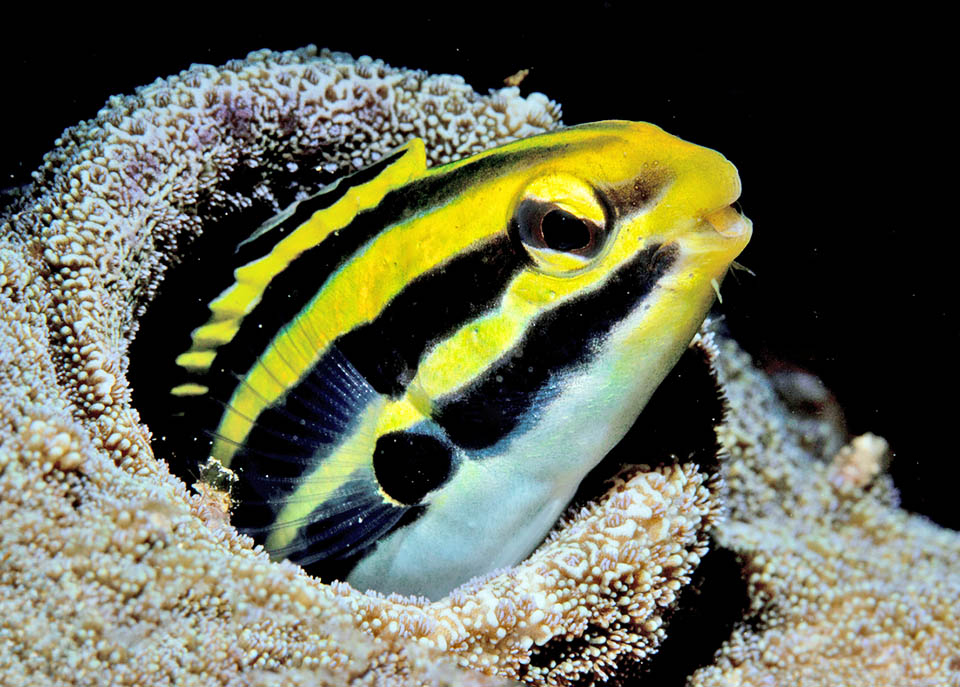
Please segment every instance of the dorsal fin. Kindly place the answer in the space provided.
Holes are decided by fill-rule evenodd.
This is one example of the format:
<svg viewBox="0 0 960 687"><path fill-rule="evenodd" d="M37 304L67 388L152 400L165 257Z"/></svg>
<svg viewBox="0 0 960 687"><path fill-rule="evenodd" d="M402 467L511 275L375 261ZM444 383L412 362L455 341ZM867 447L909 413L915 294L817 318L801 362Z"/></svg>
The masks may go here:
<svg viewBox="0 0 960 687"><path fill-rule="evenodd" d="M193 330L191 348L177 357L176 363L187 371L202 374L210 367L220 347L232 340L243 320L258 304L271 280L285 269L301 254L347 226L359 213L377 206L386 194L424 173L426 166L424 143L419 139L412 139L407 144L368 167L341 179L308 198L295 203L264 224L238 245L237 250L245 253L255 251L252 259L234 270L234 282L209 303L210 317L206 323ZM171 391L175 396L194 396L206 393L206 386L192 382L176 386Z"/></svg>

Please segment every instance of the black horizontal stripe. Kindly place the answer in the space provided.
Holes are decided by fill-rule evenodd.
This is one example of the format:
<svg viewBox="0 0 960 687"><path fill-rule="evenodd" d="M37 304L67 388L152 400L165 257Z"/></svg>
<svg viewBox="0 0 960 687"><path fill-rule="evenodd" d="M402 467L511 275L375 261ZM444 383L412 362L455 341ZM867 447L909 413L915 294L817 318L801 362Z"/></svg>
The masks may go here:
<svg viewBox="0 0 960 687"><path fill-rule="evenodd" d="M479 183L500 176L504 176L556 156L571 154L586 145L566 143L515 151L497 152L469 161L446 172L427 177L413 182L409 187L414 194L422 199L429 199L429 207L436 207L445 205L458 197L467 193Z"/></svg>
<svg viewBox="0 0 960 687"><path fill-rule="evenodd" d="M495 306L513 277L528 261L526 253L513 244L504 231L491 240L458 255L449 261L415 279L389 303L374 320L347 333L338 340L337 346L379 393L396 397L401 395L415 374L422 356L435 343L448 337L466 322L474 319Z"/></svg>
<svg viewBox="0 0 960 687"><path fill-rule="evenodd" d="M611 274L602 287L565 303L537 317L530 325L522 340L465 390L438 400L434 417L454 443L468 450L488 448L504 438L516 427L533 404L535 397L545 390L551 377L586 362L591 358L596 340L609 332L615 323L623 319L646 297L675 261L678 249L674 246L652 245L641 251Z"/></svg>

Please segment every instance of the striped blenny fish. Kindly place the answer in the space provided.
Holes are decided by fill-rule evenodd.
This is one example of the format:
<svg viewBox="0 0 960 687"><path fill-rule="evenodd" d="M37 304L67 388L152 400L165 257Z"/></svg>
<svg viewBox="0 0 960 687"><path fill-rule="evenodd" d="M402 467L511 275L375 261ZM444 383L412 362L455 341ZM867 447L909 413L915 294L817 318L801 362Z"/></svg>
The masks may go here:
<svg viewBox="0 0 960 687"><path fill-rule="evenodd" d="M209 455L236 474L234 523L256 537L276 559L289 558L325 578L343 578L355 587L438 598L474 576L519 562L543 540L587 473L619 442L692 339L714 299L718 283L749 240L752 224L731 207L741 191L737 171L722 155L671 136L651 124L611 121L567 128L520 141L429 170L420 139L284 211L237 246L238 267L209 306L209 320L192 324L191 345L175 358L183 378L170 381L177 412L190 414L200 401L214 401L209 423Z"/></svg>

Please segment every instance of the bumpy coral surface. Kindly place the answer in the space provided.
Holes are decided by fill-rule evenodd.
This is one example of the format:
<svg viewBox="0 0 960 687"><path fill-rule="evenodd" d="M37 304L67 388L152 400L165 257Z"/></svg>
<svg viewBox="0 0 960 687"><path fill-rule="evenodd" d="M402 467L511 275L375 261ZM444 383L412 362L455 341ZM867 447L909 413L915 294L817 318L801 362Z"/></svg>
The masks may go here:
<svg viewBox="0 0 960 687"><path fill-rule="evenodd" d="M864 439L835 455L819 455L831 430L787 415L767 382L732 343L724 344L716 364L732 410L719 435L730 456L712 476L692 463L637 469L616 479L600 498L570 511L545 544L523 564L470 583L439 602L362 593L342 583L323 584L289 563L274 563L231 528L222 500L209 489L193 491L168 472L129 398L127 350L140 316L178 252L209 225L254 204L269 206L300 188L302 170L319 164L331 175L363 165L412 136L424 137L433 163L441 162L558 125L559 109L541 95L521 97L515 88L480 97L457 77L435 76L308 49L289 53L257 53L219 68L199 66L109 102L96 118L66 131L0 229L0 597L0 674L3 684L351 685L378 684L586 684L603 680L705 685L960 684L960 537L896 509L878 440ZM722 581L720 596L743 599L719 626L709 579Z"/></svg>
<svg viewBox="0 0 960 687"><path fill-rule="evenodd" d="M898 509L890 478L879 474L887 446L880 438L864 434L833 456L818 456L810 450L812 431L783 413L767 380L751 366L745 354L728 341L720 358L721 375L733 410L720 434L732 457L726 467L728 519L716 532L717 543L740 554L750 602L744 620L724 645L715 665L698 672L691 681L692 685L765 684L822 685L960 685L960 536Z"/></svg>

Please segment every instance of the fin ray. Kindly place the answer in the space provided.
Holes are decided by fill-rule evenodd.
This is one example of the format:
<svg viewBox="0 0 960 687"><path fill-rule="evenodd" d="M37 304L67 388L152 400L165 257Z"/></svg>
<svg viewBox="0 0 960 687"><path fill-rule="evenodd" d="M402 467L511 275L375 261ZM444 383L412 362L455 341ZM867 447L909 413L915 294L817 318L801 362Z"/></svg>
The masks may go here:
<svg viewBox="0 0 960 687"><path fill-rule="evenodd" d="M321 524L325 525L315 533L299 536L290 544L270 550L271 556L278 558L289 558L301 565L308 565L324 559L338 559L365 549L372 545L403 516L407 508L394 506L379 500L371 500L368 504L358 505L333 515L315 518L311 524L316 527ZM294 555L304 551L304 555Z"/></svg>

